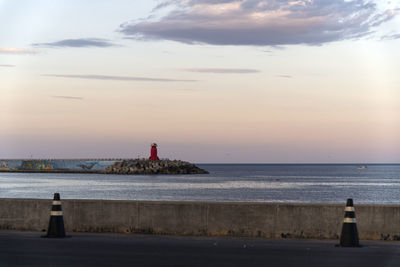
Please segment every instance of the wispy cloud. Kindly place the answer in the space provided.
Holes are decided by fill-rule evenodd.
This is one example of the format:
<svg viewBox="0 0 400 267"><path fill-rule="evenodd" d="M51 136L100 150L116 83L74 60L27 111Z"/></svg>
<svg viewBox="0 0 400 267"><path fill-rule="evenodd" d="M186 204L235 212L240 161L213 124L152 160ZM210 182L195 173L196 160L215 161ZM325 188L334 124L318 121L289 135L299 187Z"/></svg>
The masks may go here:
<svg viewBox="0 0 400 267"><path fill-rule="evenodd" d="M33 46L46 47L73 47L77 48L86 47L106 47L117 46L106 39L94 38L82 38L80 39L67 39L54 42L46 43L36 43L32 44Z"/></svg>
<svg viewBox="0 0 400 267"><path fill-rule="evenodd" d="M382 36L381 40L382 39L383 40L389 40L400 39L400 34L390 34L386 35Z"/></svg>
<svg viewBox="0 0 400 267"><path fill-rule="evenodd" d="M0 54L20 55L27 54L37 54L39 51L35 49L20 48L14 47L0 47Z"/></svg>
<svg viewBox="0 0 400 267"><path fill-rule="evenodd" d="M169 40L191 44L238 45L274 46L299 44L316 45L337 41L361 38L372 34L375 28L398 15L398 10L380 10L374 2L367 0L267 0L187 0L183 1L169 0L163 0L153 11L157 12L163 8L168 7L170 11L156 20L152 17L141 21L125 23L120 26L119 30L129 38L135 39L158 40Z"/></svg>
<svg viewBox="0 0 400 267"><path fill-rule="evenodd" d="M54 95L56 96L50 96L53 98L63 99L70 100L83 100L83 97L69 96L60 96Z"/></svg>
<svg viewBox="0 0 400 267"><path fill-rule="evenodd" d="M15 67L15 65L5 64L0 64L0 67Z"/></svg>
<svg viewBox="0 0 400 267"><path fill-rule="evenodd" d="M276 77L285 78L291 78L294 76L282 74L280 75L276 75Z"/></svg>
<svg viewBox="0 0 400 267"><path fill-rule="evenodd" d="M58 74L43 74L42 76L52 77L65 78L87 79L96 80L106 80L127 81L135 81L156 82L195 82L198 80L182 79L177 79L157 78L143 77L121 76L97 75L80 75Z"/></svg>
<svg viewBox="0 0 400 267"><path fill-rule="evenodd" d="M259 73L260 71L255 69L251 69L235 68L190 68L186 69L183 69L183 71L194 72L205 73L209 73L228 74L242 74L255 73Z"/></svg>

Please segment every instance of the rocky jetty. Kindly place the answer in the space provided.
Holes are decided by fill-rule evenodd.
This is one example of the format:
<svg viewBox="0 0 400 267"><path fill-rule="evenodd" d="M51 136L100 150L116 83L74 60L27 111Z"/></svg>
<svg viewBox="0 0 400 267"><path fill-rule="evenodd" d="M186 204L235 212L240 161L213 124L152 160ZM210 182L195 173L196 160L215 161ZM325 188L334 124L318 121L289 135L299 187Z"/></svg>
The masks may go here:
<svg viewBox="0 0 400 267"><path fill-rule="evenodd" d="M206 170L199 168L193 164L188 162L177 160L159 160L137 159L133 159L129 160L124 160L116 163L106 168L103 172L107 174L209 174Z"/></svg>

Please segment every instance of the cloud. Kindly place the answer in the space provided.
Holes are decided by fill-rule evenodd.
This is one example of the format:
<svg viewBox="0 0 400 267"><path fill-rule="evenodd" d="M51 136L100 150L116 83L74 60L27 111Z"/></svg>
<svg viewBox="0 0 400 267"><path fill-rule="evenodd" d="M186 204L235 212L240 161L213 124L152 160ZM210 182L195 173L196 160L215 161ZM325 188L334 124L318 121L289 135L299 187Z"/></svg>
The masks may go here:
<svg viewBox="0 0 400 267"><path fill-rule="evenodd" d="M20 55L27 54L36 54L40 51L33 49L20 48L14 47L2 47L4 48L0 48L0 54Z"/></svg>
<svg viewBox="0 0 400 267"><path fill-rule="evenodd" d="M62 99L73 100L83 100L83 97L67 96L52 96L50 97Z"/></svg>
<svg viewBox="0 0 400 267"><path fill-rule="evenodd" d="M382 39L383 40L389 40L400 39L400 34L390 34L386 35L382 36L381 40Z"/></svg>
<svg viewBox="0 0 400 267"><path fill-rule="evenodd" d="M254 69L249 69L231 68L191 68L187 69L183 69L183 71L195 72L206 73L214 73L233 74L241 74L254 73L258 73L261 71Z"/></svg>
<svg viewBox="0 0 400 267"><path fill-rule="evenodd" d="M292 76L290 75L276 75L276 77L285 78L292 78Z"/></svg>
<svg viewBox="0 0 400 267"><path fill-rule="evenodd" d="M35 46L39 46L56 47L106 47L115 46L115 44L111 43L109 40L97 38L82 38L80 39L67 39L59 41L48 43L36 43L31 45Z"/></svg>
<svg viewBox="0 0 400 267"><path fill-rule="evenodd" d="M87 79L98 80L107 80L128 81L138 81L157 82L195 82L198 80L178 79L156 78L142 77L120 76L97 75L84 75L54 74L45 74L41 76L67 78Z"/></svg>
<svg viewBox="0 0 400 267"><path fill-rule="evenodd" d="M302 44L317 45L341 40L358 39L370 35L376 27L396 16L399 12L395 10L380 11L376 4L368 0L232 0L169 0L161 2L154 10L155 13L160 9L168 7L169 12L157 19L150 18L140 21L125 23L120 26L119 31L129 38L149 40L170 40L190 44L237 45L273 46Z"/></svg>
<svg viewBox="0 0 400 267"><path fill-rule="evenodd" d="M0 67L15 67L15 65L5 64L0 64Z"/></svg>

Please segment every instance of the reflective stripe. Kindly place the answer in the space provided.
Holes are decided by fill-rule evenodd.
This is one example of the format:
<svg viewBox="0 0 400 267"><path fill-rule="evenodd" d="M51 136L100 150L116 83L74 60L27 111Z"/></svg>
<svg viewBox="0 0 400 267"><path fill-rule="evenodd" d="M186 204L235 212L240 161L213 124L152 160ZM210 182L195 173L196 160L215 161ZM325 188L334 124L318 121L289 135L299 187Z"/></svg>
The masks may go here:
<svg viewBox="0 0 400 267"><path fill-rule="evenodd" d="M346 206L345 209L345 211L355 211L354 207L350 207Z"/></svg>
<svg viewBox="0 0 400 267"><path fill-rule="evenodd" d="M356 218L344 218L343 224L344 223L356 223Z"/></svg>
<svg viewBox="0 0 400 267"><path fill-rule="evenodd" d="M55 205L61 205L61 201L58 201L54 200L52 204Z"/></svg>
<svg viewBox="0 0 400 267"><path fill-rule="evenodd" d="M63 216L62 211L51 211L51 216L62 216L62 214Z"/></svg>

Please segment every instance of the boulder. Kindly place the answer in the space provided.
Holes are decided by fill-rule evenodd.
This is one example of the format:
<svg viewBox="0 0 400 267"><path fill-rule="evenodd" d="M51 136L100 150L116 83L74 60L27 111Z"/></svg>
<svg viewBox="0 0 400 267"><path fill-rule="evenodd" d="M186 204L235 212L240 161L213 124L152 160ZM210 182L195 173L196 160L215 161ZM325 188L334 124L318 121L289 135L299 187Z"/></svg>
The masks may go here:
<svg viewBox="0 0 400 267"><path fill-rule="evenodd" d="M169 160L167 159L156 161L145 159L130 159L128 160L123 160L112 165L108 167L104 170L104 173L111 174L208 174L208 172L198 167L191 163L183 161L177 160Z"/></svg>

